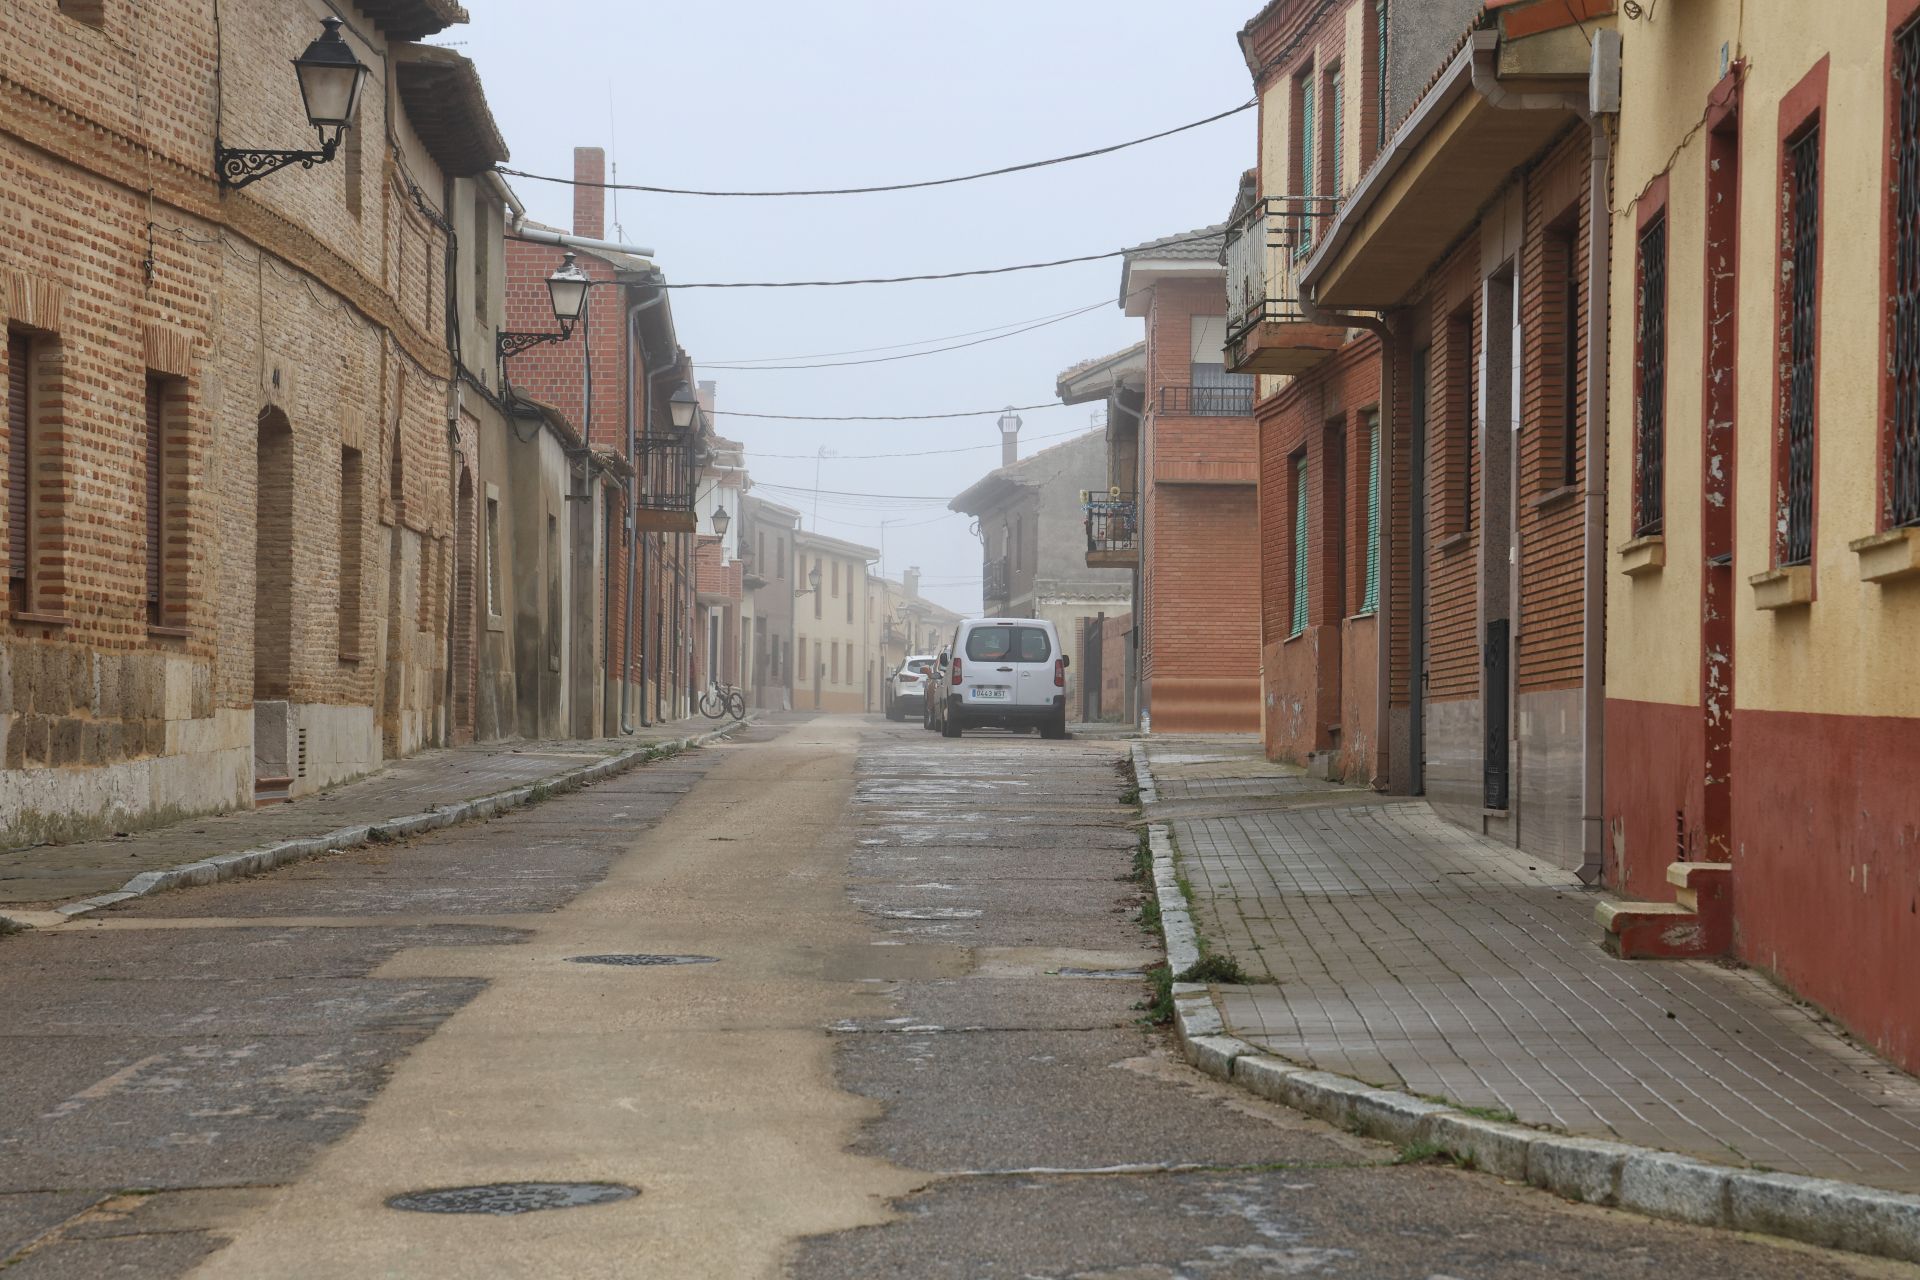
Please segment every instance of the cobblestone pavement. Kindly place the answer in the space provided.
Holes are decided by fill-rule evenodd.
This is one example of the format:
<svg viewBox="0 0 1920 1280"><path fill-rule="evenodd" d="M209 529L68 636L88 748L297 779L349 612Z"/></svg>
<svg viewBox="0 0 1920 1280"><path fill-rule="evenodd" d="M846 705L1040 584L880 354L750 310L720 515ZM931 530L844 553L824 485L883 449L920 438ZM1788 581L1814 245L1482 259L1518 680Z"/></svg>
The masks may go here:
<svg viewBox="0 0 1920 1280"><path fill-rule="evenodd" d="M454 803L550 777L634 747L698 735L720 727L721 722L697 716L644 729L636 735L613 738L535 742L517 741L426 751L391 763L373 775L288 804L184 821L119 837L0 851L0 906L22 907L58 903L116 890L136 875L271 843L321 834L341 827L423 812L435 805Z"/></svg>
<svg viewBox="0 0 1920 1280"><path fill-rule="evenodd" d="M1323 784L1262 760L1252 739L1153 742L1148 748L1159 802L1148 816L1170 818L1203 935L1264 981L1216 989L1232 1032L1289 1060L1468 1106L1506 1109L1523 1121L1695 1155L1901 1190L1920 1190L1920 1084L1858 1047L1751 970L1706 962L1620 961L1603 952L1591 914L1597 897L1565 871L1441 821L1426 805Z"/></svg>

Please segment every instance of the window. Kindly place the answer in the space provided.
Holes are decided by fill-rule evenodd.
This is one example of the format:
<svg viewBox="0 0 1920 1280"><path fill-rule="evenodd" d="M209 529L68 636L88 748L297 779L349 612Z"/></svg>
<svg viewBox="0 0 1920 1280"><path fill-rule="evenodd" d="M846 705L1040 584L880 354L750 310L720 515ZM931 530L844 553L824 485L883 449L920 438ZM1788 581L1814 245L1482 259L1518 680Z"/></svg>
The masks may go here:
<svg viewBox="0 0 1920 1280"><path fill-rule="evenodd" d="M1326 193L1337 200L1344 192L1343 153L1344 98L1342 69L1337 63L1326 73L1325 82L1326 113L1328 124L1326 150L1329 174Z"/></svg>
<svg viewBox="0 0 1920 1280"><path fill-rule="evenodd" d="M8 436L6 484L8 529L8 586L12 610L19 613L28 609L27 588L32 549L29 515L29 483L32 434L32 404L30 369L34 345L25 335L9 331L7 340L8 374L7 428Z"/></svg>
<svg viewBox="0 0 1920 1280"><path fill-rule="evenodd" d="M1896 34L1892 63L1894 85L1892 223L1887 293L1890 301L1888 367L1887 524L1894 527L1920 525L1920 19L1910 22Z"/></svg>
<svg viewBox="0 0 1920 1280"><path fill-rule="evenodd" d="M832 641L830 647L830 656L831 662L829 683L840 684L840 645L839 641Z"/></svg>
<svg viewBox="0 0 1920 1280"><path fill-rule="evenodd" d="M75 20L97 28L105 26L105 0L57 0L58 12Z"/></svg>
<svg viewBox="0 0 1920 1280"><path fill-rule="evenodd" d="M560 552L556 516L548 514L546 521L545 552L546 576L546 615L548 668L551 673L562 670L562 590Z"/></svg>
<svg viewBox="0 0 1920 1280"><path fill-rule="evenodd" d="M487 611L490 616L497 617L502 614L502 571L500 562L499 499L490 496L486 499L485 520L485 538Z"/></svg>
<svg viewBox="0 0 1920 1280"><path fill-rule="evenodd" d="M160 626L163 616L163 594L165 531L165 495L166 491L164 405L166 382L164 378L148 375L145 385L145 601L148 626Z"/></svg>
<svg viewBox="0 0 1920 1280"><path fill-rule="evenodd" d="M852 588L852 571L849 567L849 590L846 596L845 604L846 614L846 621L850 623L854 621L854 594Z"/></svg>
<svg viewBox="0 0 1920 1280"><path fill-rule="evenodd" d="M1384 151L1388 138L1389 127L1387 90L1389 81L1388 66L1389 38L1389 0L1375 0L1376 38L1376 79L1377 147Z"/></svg>
<svg viewBox="0 0 1920 1280"><path fill-rule="evenodd" d="M805 636L800 636L797 641L797 649L799 669L799 673L802 679L807 678L807 641Z"/></svg>
<svg viewBox="0 0 1920 1280"><path fill-rule="evenodd" d="M816 619L820 619L823 615L823 609L822 598L824 594L818 585L809 585L813 599L813 611ZM817 555L813 561L813 572L818 574L821 570L821 560Z"/></svg>
<svg viewBox="0 0 1920 1280"><path fill-rule="evenodd" d="M1299 194L1312 197L1316 187L1315 84L1310 70L1296 78L1296 89L1299 166ZM1303 216L1295 250L1295 257L1304 258L1311 253L1313 239L1313 219Z"/></svg>
<svg viewBox="0 0 1920 1280"><path fill-rule="evenodd" d="M1636 293L1637 314L1635 344L1635 457L1634 532L1637 537L1659 533L1663 526L1664 498L1664 436L1666 323L1666 222L1664 213L1654 216L1639 236Z"/></svg>
<svg viewBox="0 0 1920 1280"><path fill-rule="evenodd" d="M344 659L357 658L360 652L362 539L362 456L360 450L342 447L341 458L338 523L338 586L339 656Z"/></svg>
<svg viewBox="0 0 1920 1280"><path fill-rule="evenodd" d="M1570 487L1576 483L1579 431L1578 410L1580 394L1579 379L1582 318L1581 297L1582 287L1577 260L1577 209L1567 221L1549 232L1547 277L1549 290L1558 279L1561 293L1558 310L1562 343L1560 367L1560 431L1557 486Z"/></svg>
<svg viewBox="0 0 1920 1280"><path fill-rule="evenodd" d="M1471 532L1473 521L1475 456L1477 452L1477 372L1473 341L1472 303L1464 305L1447 320L1445 370L1449 385L1442 388L1442 404L1458 413L1444 439L1442 490L1450 507L1447 527L1457 534Z"/></svg>
<svg viewBox="0 0 1920 1280"><path fill-rule="evenodd" d="M350 126L345 130L340 145L345 187L345 202L351 216L358 221L362 215L363 151L362 147L361 104L356 101Z"/></svg>
<svg viewBox="0 0 1920 1280"><path fill-rule="evenodd" d="M1380 413L1376 409L1366 415L1368 441L1368 466L1366 483L1364 559L1361 607L1361 613L1374 613L1378 608L1380 566L1382 439Z"/></svg>
<svg viewBox="0 0 1920 1280"><path fill-rule="evenodd" d="M1807 564L1812 560L1815 429L1815 367L1819 225L1820 135L1817 118L1788 144L1786 155L1786 250L1790 254L1787 278L1786 389L1786 440L1782 489L1785 505L1781 564Z"/></svg>
<svg viewBox="0 0 1920 1280"><path fill-rule="evenodd" d="M489 255L485 247L498 242L491 229L491 208L483 190L475 194L473 214L473 229L469 249L472 259L472 280L475 316L484 321L488 315Z"/></svg>
<svg viewBox="0 0 1920 1280"><path fill-rule="evenodd" d="M1294 511L1290 637L1299 635L1305 630L1308 618L1308 479L1305 452L1297 455L1294 464Z"/></svg>
<svg viewBox="0 0 1920 1280"><path fill-rule="evenodd" d="M783 536L776 536L775 570L777 578L783 580L787 577L785 571L786 565L786 544Z"/></svg>
<svg viewBox="0 0 1920 1280"><path fill-rule="evenodd" d="M1010 625L975 626L968 634L965 646L965 656L968 660L986 662L1046 662L1053 657L1052 645L1045 630L1038 627Z"/></svg>
<svg viewBox="0 0 1920 1280"><path fill-rule="evenodd" d="M840 574L840 562L836 560L831 564L831 588L833 597L837 598L841 595Z"/></svg>

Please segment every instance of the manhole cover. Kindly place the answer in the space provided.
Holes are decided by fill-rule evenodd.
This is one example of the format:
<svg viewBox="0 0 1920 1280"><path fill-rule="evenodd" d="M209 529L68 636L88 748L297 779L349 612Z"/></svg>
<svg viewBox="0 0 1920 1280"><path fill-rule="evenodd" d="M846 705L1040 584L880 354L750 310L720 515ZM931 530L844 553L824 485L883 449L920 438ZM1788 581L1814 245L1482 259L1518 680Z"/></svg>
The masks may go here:
<svg viewBox="0 0 1920 1280"><path fill-rule="evenodd" d="M626 1200L639 1195L639 1189L621 1184L593 1182L512 1182L408 1192L391 1197L385 1202L389 1208L414 1212L454 1214L513 1215L546 1210L588 1206Z"/></svg>
<svg viewBox="0 0 1920 1280"><path fill-rule="evenodd" d="M569 961L574 963L623 966L692 965L718 962L716 957L697 955L635 954L605 954L569 957Z"/></svg>
<svg viewBox="0 0 1920 1280"><path fill-rule="evenodd" d="M1137 980L1144 979L1145 973L1139 970L1122 970L1063 967L1053 971L1058 976L1092 978Z"/></svg>

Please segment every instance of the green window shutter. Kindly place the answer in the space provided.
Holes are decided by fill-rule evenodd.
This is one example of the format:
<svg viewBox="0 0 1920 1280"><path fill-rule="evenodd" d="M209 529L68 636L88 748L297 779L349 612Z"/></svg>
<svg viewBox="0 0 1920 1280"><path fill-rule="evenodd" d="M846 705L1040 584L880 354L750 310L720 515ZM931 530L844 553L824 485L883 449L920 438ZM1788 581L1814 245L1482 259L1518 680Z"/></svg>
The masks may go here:
<svg viewBox="0 0 1920 1280"><path fill-rule="evenodd" d="M1315 86L1310 74L1302 79L1301 88L1302 109L1301 126L1302 150L1302 195L1312 196L1315 192L1317 177L1315 159Z"/></svg>
<svg viewBox="0 0 1920 1280"><path fill-rule="evenodd" d="M1343 195L1343 131L1344 97L1342 71L1336 67L1330 77L1329 87L1332 134L1332 144L1329 159L1331 174L1330 188L1328 194L1337 199Z"/></svg>
<svg viewBox="0 0 1920 1280"><path fill-rule="evenodd" d="M1308 615L1308 587L1307 583L1308 553L1307 470L1303 459L1299 467L1296 484L1295 506L1291 634L1298 635L1306 628Z"/></svg>
<svg viewBox="0 0 1920 1280"><path fill-rule="evenodd" d="M1366 554L1362 612L1374 612L1378 607L1380 554L1380 496L1382 447L1380 419L1377 412L1370 416L1371 440L1368 480Z"/></svg>
<svg viewBox="0 0 1920 1280"><path fill-rule="evenodd" d="M1389 0L1376 0L1377 33L1376 103L1377 111L1377 144L1383 150L1388 138L1389 123L1387 115L1388 105L1388 62Z"/></svg>

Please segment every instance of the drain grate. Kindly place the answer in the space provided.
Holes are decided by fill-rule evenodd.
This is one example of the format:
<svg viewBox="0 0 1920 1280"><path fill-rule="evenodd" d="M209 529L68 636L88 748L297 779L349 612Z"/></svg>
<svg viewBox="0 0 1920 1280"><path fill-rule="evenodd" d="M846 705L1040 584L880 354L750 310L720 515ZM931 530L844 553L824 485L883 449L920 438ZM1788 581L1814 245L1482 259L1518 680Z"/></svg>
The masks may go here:
<svg viewBox="0 0 1920 1280"><path fill-rule="evenodd" d="M637 1188L620 1184L597 1182L511 1182L407 1192L389 1198L385 1203L392 1209L414 1212L446 1214L472 1214L502 1216L611 1203L632 1198L640 1194Z"/></svg>
<svg viewBox="0 0 1920 1280"><path fill-rule="evenodd" d="M717 962L718 957L696 955L637 954L605 954L568 957L569 962L575 963L620 966L647 966L704 964Z"/></svg>
<svg viewBox="0 0 1920 1280"><path fill-rule="evenodd" d="M1124 970L1062 967L1053 971L1056 976L1108 979L1140 980L1145 978L1145 973L1140 970Z"/></svg>

